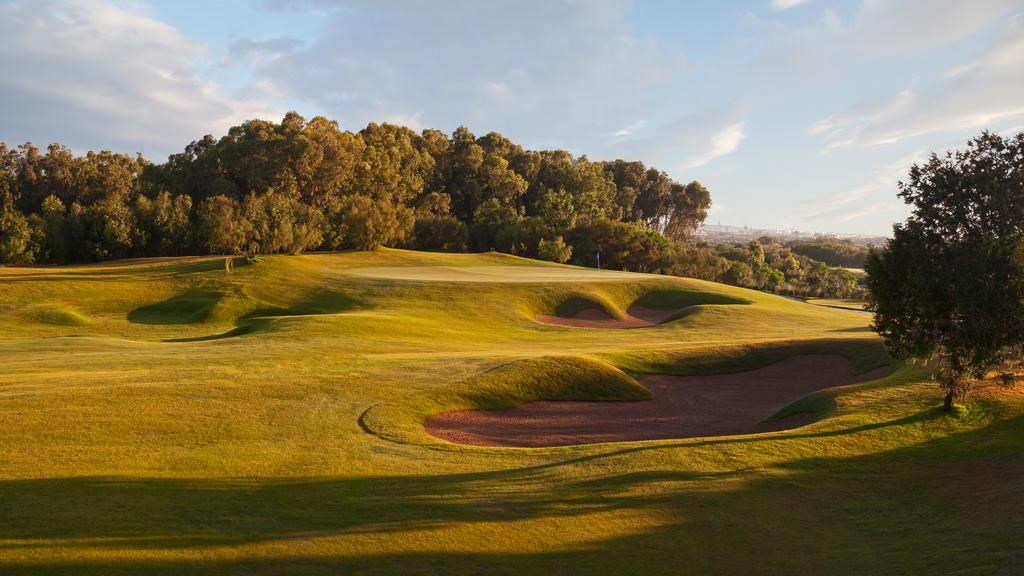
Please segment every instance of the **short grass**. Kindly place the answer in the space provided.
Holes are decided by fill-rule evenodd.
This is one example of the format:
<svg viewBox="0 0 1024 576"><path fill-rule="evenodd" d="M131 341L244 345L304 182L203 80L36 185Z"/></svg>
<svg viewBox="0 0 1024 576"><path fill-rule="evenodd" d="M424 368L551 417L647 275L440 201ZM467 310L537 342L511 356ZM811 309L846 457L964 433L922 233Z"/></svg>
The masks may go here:
<svg viewBox="0 0 1024 576"><path fill-rule="evenodd" d="M706 282L542 264L498 254L456 255L383 250L376 252L269 257L228 274L218 258L140 260L91 266L0 269L0 573L7 574L789 574L1014 574L1024 563L1019 537L1024 527L1024 395L1014 392L983 390L954 418L939 412L940 396L921 370L904 366L882 381L823 391L797 403L825 418L805 428L772 434L532 449L461 447L428 437L418 423L434 411L470 406L501 407L536 398L631 399L646 395L633 378L642 372L703 373L748 369L799 353L845 353L864 371L889 361L868 327L869 316ZM673 322L638 330L566 329L534 321L575 297L589 298L620 314L634 302L656 307L687 306Z"/></svg>
<svg viewBox="0 0 1024 576"><path fill-rule="evenodd" d="M811 298L807 299L808 303L836 308L864 311L868 303L866 300L860 299L817 298Z"/></svg>

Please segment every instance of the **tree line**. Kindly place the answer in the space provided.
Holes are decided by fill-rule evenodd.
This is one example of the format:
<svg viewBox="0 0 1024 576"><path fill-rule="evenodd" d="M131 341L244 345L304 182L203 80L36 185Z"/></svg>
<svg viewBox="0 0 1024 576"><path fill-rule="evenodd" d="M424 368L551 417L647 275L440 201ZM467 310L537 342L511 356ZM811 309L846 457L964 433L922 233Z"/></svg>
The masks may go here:
<svg viewBox="0 0 1024 576"><path fill-rule="evenodd" d="M710 192L698 182L678 183L664 172L632 160L595 161L560 150L529 151L494 132L478 137L462 126L449 135L436 130L416 131L392 124L371 124L357 132L341 130L336 122L319 116L309 120L291 111L279 123L255 119L233 127L220 139L205 135L158 165L142 157L103 151L75 155L64 145L52 144L44 151L28 143L12 148L0 142L0 263L79 263L121 258L210 254L246 255L344 249L370 250L382 245L436 251L497 251L558 262L617 269L690 276L770 291L841 297L850 293L848 278L796 251L768 242L759 245L712 248L694 245L690 236L703 221L711 204Z"/></svg>
<svg viewBox="0 0 1024 576"><path fill-rule="evenodd" d="M852 240L823 236L810 240L796 240L787 242L786 246L796 253L835 267L862 269L872 247L855 244Z"/></svg>
<svg viewBox="0 0 1024 576"><path fill-rule="evenodd" d="M804 240L783 243L772 237L765 236L747 243L699 244L679 247L672 270L677 275L716 281L738 286L801 297L863 298L867 295L863 277L853 272L805 255L799 250L806 245Z"/></svg>
<svg viewBox="0 0 1024 576"><path fill-rule="evenodd" d="M685 240L703 220L710 205L710 192L697 182L682 184L642 162L596 162L561 150L529 151L494 132L478 137L462 126L450 135L434 130L415 131L391 124L371 124L359 132L342 131L336 122L318 116L308 121L292 111L279 123L255 119L233 127L220 139L207 135L158 165L142 157L103 151L77 156L64 146L52 143L44 152L29 143L13 148L0 143L0 263L77 263L117 258L201 254L243 254L298 253L305 250L372 249L382 245L432 250L491 250L589 265L599 250L609 266L651 270L658 264L653 254L663 244Z"/></svg>

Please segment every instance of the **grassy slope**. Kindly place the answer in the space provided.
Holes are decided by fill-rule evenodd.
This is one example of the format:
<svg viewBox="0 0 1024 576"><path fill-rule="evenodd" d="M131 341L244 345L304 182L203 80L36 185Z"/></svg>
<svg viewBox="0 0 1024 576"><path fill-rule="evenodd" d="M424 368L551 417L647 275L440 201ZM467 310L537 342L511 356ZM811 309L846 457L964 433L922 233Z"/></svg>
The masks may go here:
<svg viewBox="0 0 1024 576"><path fill-rule="evenodd" d="M819 298L810 298L806 300L809 303L824 306L861 311L864 311L867 304L867 300L855 299Z"/></svg>
<svg viewBox="0 0 1024 576"><path fill-rule="evenodd" d="M273 257L226 275L219 259L146 261L51 269L0 269L0 573L334 574L341 573L673 573L768 574L1013 573L1024 561L1017 537L1024 525L1023 398L1010 394L979 394L959 419L939 415L937 393L915 369L903 369L884 381L829 391L803 401L829 418L802 429L763 436L598 445L534 450L457 447L416 434L415 407L516 401L537 391L519 389L518 369L541 375L559 369L541 356L572 356L571 370L604 374L611 389L635 393L626 372L734 370L764 364L793 351L844 351L866 369L881 361L866 316L704 282L572 269L497 255L439 255L386 250L374 253ZM580 330L541 325L531 320L572 296L585 295L620 313L642 295L663 304L675 290L710 294L726 303L694 306L670 324L642 330ZM368 433L383 428L403 443ZM483 397L463 393L483 381Z"/></svg>

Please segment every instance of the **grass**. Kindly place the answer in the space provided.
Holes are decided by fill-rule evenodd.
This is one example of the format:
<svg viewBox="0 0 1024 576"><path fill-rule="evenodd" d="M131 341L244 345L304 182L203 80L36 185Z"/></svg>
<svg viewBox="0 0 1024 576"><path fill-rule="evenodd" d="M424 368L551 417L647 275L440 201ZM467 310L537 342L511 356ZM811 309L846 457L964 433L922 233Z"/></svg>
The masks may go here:
<svg viewBox="0 0 1024 576"><path fill-rule="evenodd" d="M143 306L128 313L127 318L129 322L144 324L186 324L201 323L206 321L224 295L218 292L187 292L160 302Z"/></svg>
<svg viewBox="0 0 1024 576"><path fill-rule="evenodd" d="M72 306L57 304L43 304L39 305L30 306L21 311L20 317L28 322L33 322L58 326L87 326L92 322L82 313Z"/></svg>
<svg viewBox="0 0 1024 576"><path fill-rule="evenodd" d="M597 310L605 313L610 317L622 319L624 315L620 308L608 300L607 297L586 295L572 294L559 301L554 307L554 315L566 318L571 318L586 310Z"/></svg>
<svg viewBox="0 0 1024 576"><path fill-rule="evenodd" d="M901 366L883 381L823 391L791 405L828 416L808 427L773 434L532 449L457 446L430 438L418 425L426 415L455 407L499 407L539 398L627 399L645 395L633 376L645 373L706 373L750 369L797 353L840 352L865 371L890 361L868 328L869 316L696 280L578 269L495 255L431 254L382 249L375 252L278 256L225 273L222 258L161 259L58 268L0 268L0 574L548 574L552 573L877 574L1010 574L1024 562L1017 535L1024 529L1024 394L984 389L955 417L940 412L941 395L918 368ZM590 298L621 314L634 302L656 307L688 306L674 321L638 330L572 330L534 321L575 296ZM53 310L83 318L81 322L42 321Z"/></svg>
<svg viewBox="0 0 1024 576"><path fill-rule="evenodd" d="M806 300L808 303L835 308L855 310L860 311L864 311L867 304L867 300L857 299L818 298L810 298Z"/></svg>

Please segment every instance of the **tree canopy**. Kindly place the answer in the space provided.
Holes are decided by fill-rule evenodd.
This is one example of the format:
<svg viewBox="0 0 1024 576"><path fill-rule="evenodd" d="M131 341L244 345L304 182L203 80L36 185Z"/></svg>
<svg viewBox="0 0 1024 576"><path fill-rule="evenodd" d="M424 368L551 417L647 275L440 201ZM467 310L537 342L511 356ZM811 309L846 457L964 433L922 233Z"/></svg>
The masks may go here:
<svg viewBox="0 0 1024 576"><path fill-rule="evenodd" d="M948 409L965 397L972 383L997 370L1002 381L1012 382L1021 365L1024 340L1024 132L1011 139L987 132L971 141L965 150L930 156L926 163L911 167L908 180L900 184L900 197L914 208L908 220L894 227L894 238L882 249L869 255L866 264L871 307L875 312L874 326L896 356L930 361L937 381L946 392L945 404Z"/></svg>
<svg viewBox="0 0 1024 576"><path fill-rule="evenodd" d="M677 183L664 172L635 160L596 161L561 150L531 151L494 132L479 137L463 126L448 134L430 129L419 132L392 124L371 124L357 132L342 130L336 122L319 116L309 120L291 111L279 123L255 119L230 128L223 137L203 136L158 165L138 156L103 151L77 156L58 143L41 150L28 143L11 149L0 142L0 263L75 263L118 258L209 254L246 255L344 249L367 250L382 246L448 251L499 251L533 258L595 266L599 253L603 267L691 276L775 292L807 296L852 297L860 294L856 278L767 238L762 245L693 246L692 234L703 221L711 204L711 193L700 182Z"/></svg>
<svg viewBox="0 0 1024 576"><path fill-rule="evenodd" d="M853 268L862 268L869 251L868 247L854 244L851 240L826 237L820 237L813 240L799 240L788 242L787 246L794 252L825 263L831 266Z"/></svg>
<svg viewBox="0 0 1024 576"><path fill-rule="evenodd" d="M0 143L0 263L69 263L135 256L218 254L290 253L313 249L372 249L381 245L450 250L500 250L536 258L543 243L545 256L564 260L574 249L565 242L572 237L583 243L581 231L634 232L636 239L610 238L624 246L651 233L679 242L688 238L703 220L710 205L710 193L699 182L677 183L663 172L639 162L598 162L560 150L530 151L494 132L478 137L462 126L449 135L436 130L415 131L391 124L370 124L358 132L343 131L336 122L320 117L309 120L292 111L278 123L254 119L233 127L219 139L207 134L157 165L141 157L103 151L77 156L61 144L50 145L44 152L28 143L12 149ZM639 269L652 266L649 253L632 258L626 246L618 264ZM582 258L591 257L589 246L575 251Z"/></svg>

